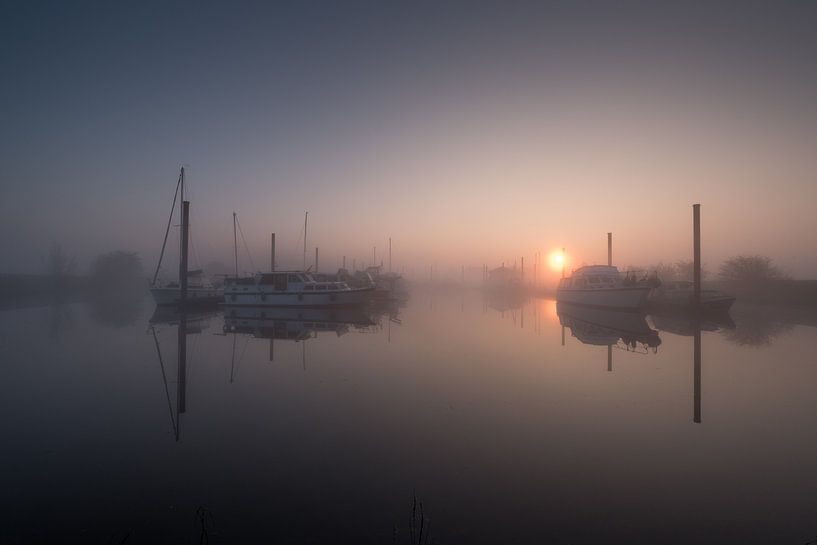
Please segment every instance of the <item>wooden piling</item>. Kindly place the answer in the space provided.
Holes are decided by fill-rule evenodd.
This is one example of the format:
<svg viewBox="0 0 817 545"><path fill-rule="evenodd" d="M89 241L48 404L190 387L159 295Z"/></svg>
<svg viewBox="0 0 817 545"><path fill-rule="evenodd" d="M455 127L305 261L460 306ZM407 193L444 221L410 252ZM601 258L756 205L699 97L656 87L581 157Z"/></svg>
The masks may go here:
<svg viewBox="0 0 817 545"><path fill-rule="evenodd" d="M608 231L607 235L608 251L608 266L612 266L612 233Z"/></svg>
<svg viewBox="0 0 817 545"><path fill-rule="evenodd" d="M701 248L700 211L700 204L693 204L693 263L694 267L693 276L694 285L693 300L693 305L696 310L700 307L701 295Z"/></svg>
<svg viewBox="0 0 817 545"><path fill-rule="evenodd" d="M188 252L189 230L189 201L183 201L182 206L181 246L181 254L179 274L180 296L180 305L186 305L188 288Z"/></svg>

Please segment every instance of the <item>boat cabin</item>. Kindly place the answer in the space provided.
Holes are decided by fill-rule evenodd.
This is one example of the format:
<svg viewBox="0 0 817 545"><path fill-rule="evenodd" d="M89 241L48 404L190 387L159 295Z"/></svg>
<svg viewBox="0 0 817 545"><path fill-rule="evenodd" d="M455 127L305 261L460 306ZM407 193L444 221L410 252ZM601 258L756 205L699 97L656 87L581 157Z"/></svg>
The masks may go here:
<svg viewBox="0 0 817 545"><path fill-rule="evenodd" d="M596 289L609 288L614 286L619 282L620 278L618 269L613 266L606 266L599 265L595 266L588 266L582 267L573 272L571 277L561 279L559 285L559 289Z"/></svg>

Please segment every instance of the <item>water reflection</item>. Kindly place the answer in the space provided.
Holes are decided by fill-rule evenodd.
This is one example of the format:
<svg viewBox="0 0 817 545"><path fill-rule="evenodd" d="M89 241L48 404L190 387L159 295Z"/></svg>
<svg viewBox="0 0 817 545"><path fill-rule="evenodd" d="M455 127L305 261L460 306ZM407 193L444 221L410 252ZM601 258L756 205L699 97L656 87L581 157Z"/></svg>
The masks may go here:
<svg viewBox="0 0 817 545"><path fill-rule="evenodd" d="M598 309L562 303L557 303L557 312L561 326L569 328L573 337L577 338L581 343L590 345L614 347L629 351L647 352L651 349L654 353L662 342L658 333L648 325L645 314L632 312L624 312L606 309Z"/></svg>
<svg viewBox="0 0 817 545"><path fill-rule="evenodd" d="M180 441L181 433L181 417L186 411L187 367L188 367L187 342L188 335L198 335L208 328L211 318L216 315L216 311L201 311L197 312L183 311L173 307L157 307L149 321L149 328L154 341L157 357L161 372L173 433L176 441ZM177 352L175 409L171 398L167 367L163 355L157 329L165 326L176 326L176 344Z"/></svg>

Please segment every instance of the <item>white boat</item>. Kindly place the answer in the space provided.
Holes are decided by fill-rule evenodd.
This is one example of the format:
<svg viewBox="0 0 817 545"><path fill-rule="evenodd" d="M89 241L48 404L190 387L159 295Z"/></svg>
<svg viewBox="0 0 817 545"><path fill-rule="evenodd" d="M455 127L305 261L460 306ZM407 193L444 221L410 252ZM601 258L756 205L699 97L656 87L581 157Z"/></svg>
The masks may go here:
<svg viewBox="0 0 817 545"><path fill-rule="evenodd" d="M331 281L316 281L309 273L302 271L277 271L269 273L258 273L251 277L243 278L229 278L225 280L224 291L224 304L228 306L252 306L313 307L352 306L367 303L374 287L350 288L345 282Z"/></svg>
<svg viewBox="0 0 817 545"><path fill-rule="evenodd" d="M692 309L694 305L694 283L687 281L671 281L662 284L651 294L650 303L657 308L676 309ZM699 310L712 313L727 312L735 301L734 296L724 294L716 290L705 289L700 292L700 306Z"/></svg>
<svg viewBox="0 0 817 545"><path fill-rule="evenodd" d="M637 278L631 273L627 273L623 278L615 266L594 265L582 267L573 272L572 276L561 279L557 292L557 301L567 303L590 306L632 310L642 309L646 306L650 292L657 284L656 278Z"/></svg>
<svg viewBox="0 0 817 545"><path fill-rule="evenodd" d="M213 286L200 270L188 271L187 304L208 304L217 303L222 300L222 294L221 290ZM181 290L178 282L173 281L165 284L157 282L151 287L150 291L157 305L178 305L181 301Z"/></svg>

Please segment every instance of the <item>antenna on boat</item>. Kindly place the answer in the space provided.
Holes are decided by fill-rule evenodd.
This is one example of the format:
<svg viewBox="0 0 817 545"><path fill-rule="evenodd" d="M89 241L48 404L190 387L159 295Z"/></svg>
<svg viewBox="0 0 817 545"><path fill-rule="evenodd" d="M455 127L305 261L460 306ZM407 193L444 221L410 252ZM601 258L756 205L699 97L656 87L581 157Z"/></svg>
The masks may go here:
<svg viewBox="0 0 817 545"><path fill-rule="evenodd" d="M305 212L304 229L303 252L303 269L306 270L306 263L307 241L307 237L308 215L308 211Z"/></svg>
<svg viewBox="0 0 817 545"><path fill-rule="evenodd" d="M235 277L238 278L238 265L237 244L237 235L236 231L237 215L234 211L233 213L233 219L234 241L234 249Z"/></svg>

